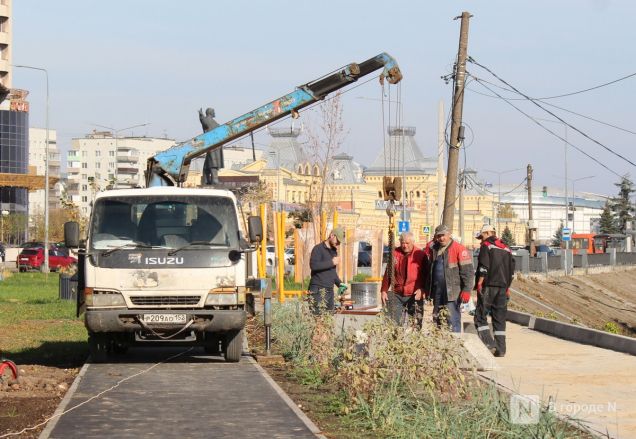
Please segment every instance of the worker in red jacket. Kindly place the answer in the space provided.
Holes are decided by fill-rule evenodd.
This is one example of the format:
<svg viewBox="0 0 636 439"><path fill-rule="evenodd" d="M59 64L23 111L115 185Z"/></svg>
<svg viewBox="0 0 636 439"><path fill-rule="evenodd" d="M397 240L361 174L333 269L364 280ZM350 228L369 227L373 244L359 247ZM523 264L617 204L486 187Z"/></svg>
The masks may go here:
<svg viewBox="0 0 636 439"><path fill-rule="evenodd" d="M400 246L393 250L393 291L389 291L390 287L390 273L388 265L383 278L381 289L382 303L387 308L389 315L399 326L406 322L406 316L415 317L417 324L421 326L423 314L423 277L422 264L424 256L423 251L416 246L413 233L405 232L400 235Z"/></svg>
<svg viewBox="0 0 636 439"><path fill-rule="evenodd" d="M461 332L461 314L460 307L462 303L467 303L471 298L471 292L474 282L472 256L464 246L453 240L450 229L445 225L440 225L435 230L434 239L424 248L424 288L425 294L433 299L433 317L438 325L442 325L441 310L446 310L449 324L453 332Z"/></svg>

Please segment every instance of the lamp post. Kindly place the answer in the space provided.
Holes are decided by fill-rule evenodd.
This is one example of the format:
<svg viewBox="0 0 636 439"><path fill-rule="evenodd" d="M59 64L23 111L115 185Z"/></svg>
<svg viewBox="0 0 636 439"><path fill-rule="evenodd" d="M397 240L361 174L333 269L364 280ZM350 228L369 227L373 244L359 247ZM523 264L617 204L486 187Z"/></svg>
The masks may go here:
<svg viewBox="0 0 636 439"><path fill-rule="evenodd" d="M142 123L144 124L139 124L123 128L117 129L107 126L96 124L92 124L94 126L107 129L111 131L114 137L115 141L115 159L114 184L113 188L117 188L118 182L118 161L117 157L118 149L118 133L126 130L150 125L150 123Z"/></svg>
<svg viewBox="0 0 636 439"><path fill-rule="evenodd" d="M509 170L502 171L488 170L483 170L485 172L493 173L498 175L498 195L497 210L496 225L496 229L497 233L501 234L499 227L500 218L501 198L501 176L509 173L521 170L523 168L517 168Z"/></svg>
<svg viewBox="0 0 636 439"><path fill-rule="evenodd" d="M49 86L48 71L43 68L26 65L13 65L13 67L22 68L40 71L45 74L46 82L46 108L45 123L46 127L45 150L45 204L44 208L45 212L45 237L44 248L45 246L44 255L44 272L49 273L49 256L48 252L49 242Z"/></svg>
<svg viewBox="0 0 636 439"><path fill-rule="evenodd" d="M574 211L575 203L575 199L574 184L575 182L587 179L593 178L596 176L592 175L591 176L587 176L575 179L570 179L572 186L572 192L571 190L572 198L573 211L572 222L572 226L573 232L576 228L575 227L575 215Z"/></svg>

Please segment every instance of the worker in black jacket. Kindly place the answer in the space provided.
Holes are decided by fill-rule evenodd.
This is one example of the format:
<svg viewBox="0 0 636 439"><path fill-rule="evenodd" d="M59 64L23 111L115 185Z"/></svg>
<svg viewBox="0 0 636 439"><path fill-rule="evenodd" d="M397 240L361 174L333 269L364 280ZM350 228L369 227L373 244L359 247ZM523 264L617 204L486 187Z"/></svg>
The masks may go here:
<svg viewBox="0 0 636 439"><path fill-rule="evenodd" d="M314 314L318 314L321 310L330 311L334 311L334 293L333 289L334 285L341 287L346 288L346 284L342 283L337 273L336 267L340 261L337 250L340 243L344 238L344 229L336 227L329 234L326 240L314 246L311 253L310 260L311 278L309 288L312 301L312 310Z"/></svg>
<svg viewBox="0 0 636 439"><path fill-rule="evenodd" d="M503 357L506 352L506 326L507 304L509 297L509 288L512 282L515 264L510 248L496 237L495 228L491 225L484 225L481 230L482 240L479 253L476 276L477 304L474 319L475 325L479 336L482 341L496 357ZM494 333L494 340L489 328L487 318L489 312L491 315Z"/></svg>

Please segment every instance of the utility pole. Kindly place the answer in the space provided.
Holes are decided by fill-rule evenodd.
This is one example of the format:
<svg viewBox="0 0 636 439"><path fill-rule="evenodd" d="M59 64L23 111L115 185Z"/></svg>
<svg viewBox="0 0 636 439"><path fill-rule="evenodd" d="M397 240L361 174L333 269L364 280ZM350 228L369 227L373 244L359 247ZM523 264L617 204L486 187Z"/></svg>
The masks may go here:
<svg viewBox="0 0 636 439"><path fill-rule="evenodd" d="M437 202L436 217L433 225L431 226L434 228L441 223L443 207L443 183L444 173L443 169L444 161L444 154L446 141L445 136L445 123L444 104L442 100L440 100L438 106L438 149L437 172Z"/></svg>
<svg viewBox="0 0 636 439"><path fill-rule="evenodd" d="M536 252L534 241L534 228L532 201L532 177L533 169L530 163L527 166L527 179L528 201L528 236L529 240L530 256L535 256Z"/></svg>
<svg viewBox="0 0 636 439"><path fill-rule="evenodd" d="M466 73L466 66L469 24L469 20L472 15L468 12L463 12L461 16L461 23L458 55L455 67L454 83L455 83L452 108L452 119L447 172L443 217L442 223L452 230L453 226L457 184L459 155L459 149L461 145L461 140L459 137L462 121L464 92Z"/></svg>
<svg viewBox="0 0 636 439"><path fill-rule="evenodd" d="M458 235L460 236L462 245L466 245L466 242L464 234L464 199L465 169L462 169L459 178L459 220Z"/></svg>

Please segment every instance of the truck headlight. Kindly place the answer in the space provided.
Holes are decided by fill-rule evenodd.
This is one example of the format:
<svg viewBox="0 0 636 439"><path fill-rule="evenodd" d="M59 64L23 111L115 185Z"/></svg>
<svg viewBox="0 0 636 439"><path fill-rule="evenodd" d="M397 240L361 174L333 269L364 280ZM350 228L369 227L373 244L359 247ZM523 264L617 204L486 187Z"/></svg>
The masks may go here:
<svg viewBox="0 0 636 439"><path fill-rule="evenodd" d="M216 306L221 305L238 305L238 293L233 292L231 293L209 293L206 299L205 305L212 305Z"/></svg>
<svg viewBox="0 0 636 439"><path fill-rule="evenodd" d="M92 294L86 294L85 297L86 305L94 307L121 307L126 306L125 300L121 293L117 292L93 290Z"/></svg>

